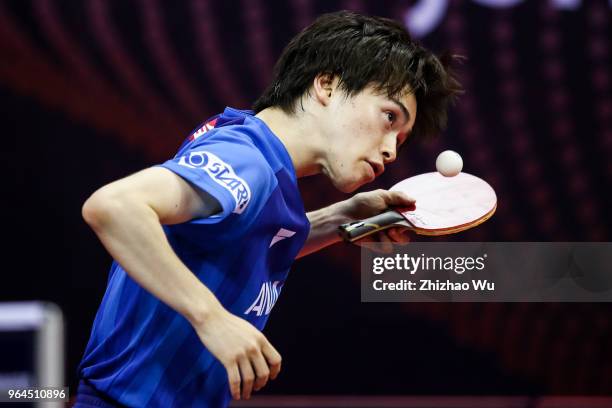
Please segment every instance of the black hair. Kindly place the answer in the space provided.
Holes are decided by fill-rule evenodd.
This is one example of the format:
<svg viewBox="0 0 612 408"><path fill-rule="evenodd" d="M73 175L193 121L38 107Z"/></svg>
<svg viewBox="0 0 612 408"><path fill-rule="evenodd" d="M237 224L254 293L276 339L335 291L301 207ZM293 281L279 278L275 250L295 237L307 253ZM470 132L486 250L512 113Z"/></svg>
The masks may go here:
<svg viewBox="0 0 612 408"><path fill-rule="evenodd" d="M353 96L371 84L379 91L391 97L399 97L408 89L415 96L417 103L417 115L411 138L434 136L446 127L448 106L463 89L448 66L456 57L446 54L440 58L413 41L405 28L398 22L386 18L366 16L346 11L341 11L322 15L311 25L306 28L291 40L275 65L273 80L252 106L255 113L269 107L278 107L290 114L295 113L297 103L310 88L315 77L320 74L330 74L339 76L339 86L349 96Z"/></svg>

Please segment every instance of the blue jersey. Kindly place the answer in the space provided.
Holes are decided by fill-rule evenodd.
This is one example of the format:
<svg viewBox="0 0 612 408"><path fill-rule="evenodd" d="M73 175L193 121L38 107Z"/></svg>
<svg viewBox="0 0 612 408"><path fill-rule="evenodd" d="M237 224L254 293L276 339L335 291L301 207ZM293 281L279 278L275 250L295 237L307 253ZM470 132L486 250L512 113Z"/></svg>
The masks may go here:
<svg viewBox="0 0 612 408"><path fill-rule="evenodd" d="M224 112L195 131L183 144L175 158L160 165L216 198L222 208L221 213L180 224L163 227L169 242L182 261L215 295L228 311L247 320L260 330L264 328L270 312L279 295L291 265L306 240L309 227L297 185L295 170L284 146L265 124L249 112L226 108ZM95 319L90 339L79 368L80 375L99 391L128 406L143 407L225 407L231 398L225 368L204 346L187 320L143 289L115 261L111 268L107 289Z"/></svg>

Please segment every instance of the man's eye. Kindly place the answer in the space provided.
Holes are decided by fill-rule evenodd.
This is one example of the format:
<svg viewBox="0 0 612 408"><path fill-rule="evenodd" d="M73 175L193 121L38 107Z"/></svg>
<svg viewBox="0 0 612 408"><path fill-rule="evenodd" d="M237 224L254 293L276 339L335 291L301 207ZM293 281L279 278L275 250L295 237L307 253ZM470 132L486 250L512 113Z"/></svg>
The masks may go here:
<svg viewBox="0 0 612 408"><path fill-rule="evenodd" d="M387 118L390 123L392 123L394 122L396 118L395 114L391 112L387 112Z"/></svg>

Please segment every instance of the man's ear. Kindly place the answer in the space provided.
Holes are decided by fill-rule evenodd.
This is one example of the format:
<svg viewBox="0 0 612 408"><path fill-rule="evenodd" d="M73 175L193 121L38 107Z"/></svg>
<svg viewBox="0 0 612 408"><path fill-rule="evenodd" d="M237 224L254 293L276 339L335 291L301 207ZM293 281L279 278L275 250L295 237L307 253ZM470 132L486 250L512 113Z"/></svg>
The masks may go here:
<svg viewBox="0 0 612 408"><path fill-rule="evenodd" d="M338 83L338 77L330 73L320 73L314 78L313 85L313 92L316 100L323 105L326 106L329 104L333 94L336 92Z"/></svg>

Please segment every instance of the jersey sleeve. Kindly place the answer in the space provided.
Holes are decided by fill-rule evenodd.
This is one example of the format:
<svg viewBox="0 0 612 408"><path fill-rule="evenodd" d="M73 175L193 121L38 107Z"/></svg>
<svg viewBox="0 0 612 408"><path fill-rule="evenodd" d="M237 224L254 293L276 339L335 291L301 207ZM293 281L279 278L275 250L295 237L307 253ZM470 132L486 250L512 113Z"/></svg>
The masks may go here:
<svg viewBox="0 0 612 408"><path fill-rule="evenodd" d="M273 187L272 183L271 170L260 151L251 144L239 137L232 136L231 132L217 132L216 136L192 143L181 150L177 156L159 165L172 171L183 178L197 188L202 190L213 196L222 207L222 212L197 221L201 223L217 223L233 215L246 218L248 213L253 213L266 199ZM220 133L231 133L226 135L218 135Z"/></svg>

